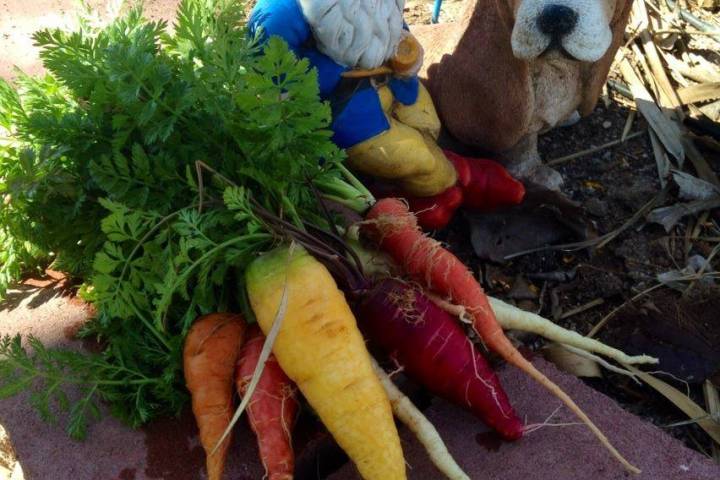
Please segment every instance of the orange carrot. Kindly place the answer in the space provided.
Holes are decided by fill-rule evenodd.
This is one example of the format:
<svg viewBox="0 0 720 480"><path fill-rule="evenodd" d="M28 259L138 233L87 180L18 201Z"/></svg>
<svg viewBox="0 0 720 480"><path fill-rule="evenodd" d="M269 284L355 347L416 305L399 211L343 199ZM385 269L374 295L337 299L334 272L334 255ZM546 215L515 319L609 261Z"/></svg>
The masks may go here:
<svg viewBox="0 0 720 480"><path fill-rule="evenodd" d="M211 454L221 436L229 424L233 414L234 376L235 363L244 337L245 323L241 315L225 313L216 313L199 317L190 329L185 341L183 354L186 385L192 396L192 408L199 429L201 443L206 453L206 463L209 480L221 480L231 438L226 438L214 454Z"/></svg>
<svg viewBox="0 0 720 480"><path fill-rule="evenodd" d="M297 388L280 367L274 355L271 354L266 363L247 409L250 424L257 437L261 460L266 471L265 478L269 480L292 480L294 471L294 455L292 447L292 432L299 408L297 397ZM265 337L256 323L248 328L247 341L241 350L237 365L236 388L241 397L245 395L259 359L265 341Z"/></svg>
<svg viewBox="0 0 720 480"><path fill-rule="evenodd" d="M401 200L394 198L387 198L377 202L367 215L367 221L364 225L364 232L401 265L409 276L439 294L450 298L454 303L464 306L472 317L473 327L487 347L502 356L506 361L522 370L554 394L583 421L610 452L631 472L639 473L638 469L630 464L609 442L605 436L567 394L522 356L505 335L497 321L484 291L473 275L462 262L438 242L424 235L419 228L415 217Z"/></svg>

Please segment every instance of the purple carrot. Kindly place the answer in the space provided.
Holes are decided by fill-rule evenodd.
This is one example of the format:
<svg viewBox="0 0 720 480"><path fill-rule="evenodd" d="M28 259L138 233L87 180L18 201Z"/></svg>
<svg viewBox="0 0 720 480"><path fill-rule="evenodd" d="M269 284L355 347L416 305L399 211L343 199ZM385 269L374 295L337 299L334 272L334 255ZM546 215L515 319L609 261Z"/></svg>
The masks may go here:
<svg viewBox="0 0 720 480"><path fill-rule="evenodd" d="M506 440L516 440L522 436L524 427L511 405L497 377L485 359L475 348L456 319L435 304L417 288L398 280L386 279L381 281L356 304L356 311L359 326L367 338L397 360L409 377L435 394L467 409L496 431Z"/></svg>

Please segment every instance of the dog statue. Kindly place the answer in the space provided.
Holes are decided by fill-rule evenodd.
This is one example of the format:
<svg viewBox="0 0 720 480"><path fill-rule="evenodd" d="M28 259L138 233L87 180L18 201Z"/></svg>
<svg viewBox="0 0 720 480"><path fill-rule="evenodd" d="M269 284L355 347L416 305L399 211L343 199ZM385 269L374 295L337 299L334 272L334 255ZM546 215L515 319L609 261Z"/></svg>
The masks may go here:
<svg viewBox="0 0 720 480"><path fill-rule="evenodd" d="M607 77L613 59L621 43L633 0L468 0L464 13L455 23L414 27L413 32L425 49L425 61L420 76L427 85L445 129L460 142L498 155L515 176L558 190L563 180L558 172L542 164L537 149L537 135L559 125L568 124L593 111Z"/></svg>

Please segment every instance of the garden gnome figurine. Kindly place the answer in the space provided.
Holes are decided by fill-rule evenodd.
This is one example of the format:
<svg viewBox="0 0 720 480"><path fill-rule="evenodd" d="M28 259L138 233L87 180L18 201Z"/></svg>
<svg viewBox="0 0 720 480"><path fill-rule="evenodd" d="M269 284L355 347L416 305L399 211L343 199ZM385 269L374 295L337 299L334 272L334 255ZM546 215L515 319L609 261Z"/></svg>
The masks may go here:
<svg viewBox="0 0 720 480"><path fill-rule="evenodd" d="M403 19L404 0L259 0L252 11L249 21L250 32L264 37L280 36L297 55L307 59L317 71L321 97L331 104L333 141L347 151L348 166L355 171L392 184L398 191L392 194L407 197L412 209L419 214L420 223L427 228L440 228L447 224L455 210L463 204L477 210L482 210L520 203L525 189L498 164L488 160L469 159L443 151L436 143L441 126L430 96L416 76L423 62L423 49L410 32Z"/></svg>

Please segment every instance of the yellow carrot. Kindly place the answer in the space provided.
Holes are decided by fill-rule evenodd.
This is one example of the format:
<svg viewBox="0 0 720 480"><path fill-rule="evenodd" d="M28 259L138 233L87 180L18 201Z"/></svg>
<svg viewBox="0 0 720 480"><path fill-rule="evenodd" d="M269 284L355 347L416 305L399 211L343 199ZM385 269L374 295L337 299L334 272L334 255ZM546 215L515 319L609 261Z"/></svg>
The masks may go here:
<svg viewBox="0 0 720 480"><path fill-rule="evenodd" d="M363 338L357 327L355 319L342 293L325 267L301 248L281 248L268 253L251 264L246 273L247 289L251 305L261 329L267 334L271 328L285 290L287 297L287 311L273 347L273 352L284 371L295 383L338 443L353 461L365 480L397 480L406 478L404 460L389 400L373 369Z"/></svg>

